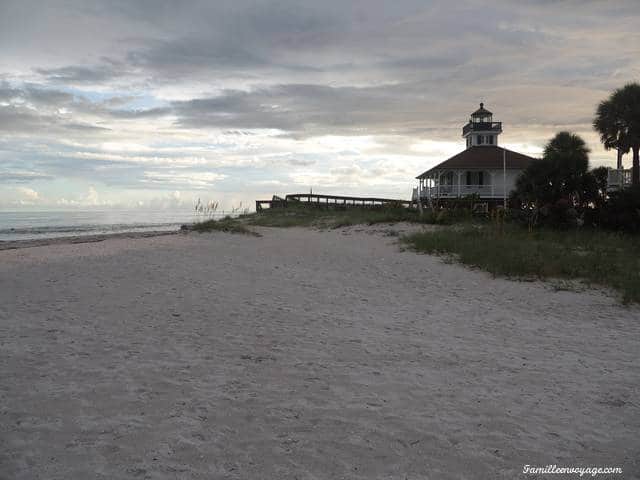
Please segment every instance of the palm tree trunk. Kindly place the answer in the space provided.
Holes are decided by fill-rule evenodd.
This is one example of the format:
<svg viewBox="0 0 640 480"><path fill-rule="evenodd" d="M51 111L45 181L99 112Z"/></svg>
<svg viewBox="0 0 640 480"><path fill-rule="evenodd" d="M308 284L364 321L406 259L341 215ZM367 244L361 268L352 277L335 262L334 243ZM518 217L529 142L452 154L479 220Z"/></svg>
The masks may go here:
<svg viewBox="0 0 640 480"><path fill-rule="evenodd" d="M623 156L623 152L621 148L618 148L617 151L617 168L618 170L622 170L623 166L623 162L622 160Z"/></svg>
<svg viewBox="0 0 640 480"><path fill-rule="evenodd" d="M632 174L632 185L640 185L640 145L633 146L633 153Z"/></svg>

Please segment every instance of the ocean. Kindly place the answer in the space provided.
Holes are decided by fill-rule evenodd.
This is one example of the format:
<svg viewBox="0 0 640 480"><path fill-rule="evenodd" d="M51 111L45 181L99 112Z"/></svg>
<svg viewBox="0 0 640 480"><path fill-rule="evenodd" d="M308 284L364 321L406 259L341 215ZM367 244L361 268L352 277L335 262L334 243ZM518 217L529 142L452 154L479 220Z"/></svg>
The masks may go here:
<svg viewBox="0 0 640 480"><path fill-rule="evenodd" d="M187 208L180 210L105 210L69 211L0 211L0 241L31 240L89 235L178 230L182 224L203 220L203 217L197 217L192 209ZM223 212L216 214L215 218L223 216Z"/></svg>

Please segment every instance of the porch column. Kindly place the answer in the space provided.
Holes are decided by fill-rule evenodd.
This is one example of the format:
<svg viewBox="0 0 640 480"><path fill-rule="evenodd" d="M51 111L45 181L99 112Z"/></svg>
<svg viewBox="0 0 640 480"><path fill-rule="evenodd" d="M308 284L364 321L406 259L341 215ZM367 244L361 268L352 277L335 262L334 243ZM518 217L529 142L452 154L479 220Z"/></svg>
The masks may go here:
<svg viewBox="0 0 640 480"><path fill-rule="evenodd" d="M437 171L436 174L437 178L436 189L436 195L439 200L440 197L440 177L441 175L440 171Z"/></svg>
<svg viewBox="0 0 640 480"><path fill-rule="evenodd" d="M488 173L490 174L491 182L491 196L493 199L494 195L494 178L495 172L491 171Z"/></svg>
<svg viewBox="0 0 640 480"><path fill-rule="evenodd" d="M461 171L457 171L458 182L457 197L459 198L461 195L461 177L463 172Z"/></svg>

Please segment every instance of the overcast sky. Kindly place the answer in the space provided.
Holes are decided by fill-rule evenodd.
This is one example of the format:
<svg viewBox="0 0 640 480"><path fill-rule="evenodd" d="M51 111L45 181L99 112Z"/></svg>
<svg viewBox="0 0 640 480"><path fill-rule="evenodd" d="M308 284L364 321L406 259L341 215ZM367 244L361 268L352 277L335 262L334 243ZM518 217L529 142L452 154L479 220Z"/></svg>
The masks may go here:
<svg viewBox="0 0 640 480"><path fill-rule="evenodd" d="M460 129L481 100L503 124L502 146L535 156L553 134L565 128L584 136L592 150L591 165L615 165L615 153L603 151L590 124L597 104L615 88L640 78L640 5L637 0L582 1L486 1L369 0L275 1L247 0L214 1L124 0L93 2L85 0L52 1L0 0L0 208L152 207L190 205L195 198L219 201L225 208L280 193L307 192L375 195L409 198L417 174L465 148Z"/></svg>

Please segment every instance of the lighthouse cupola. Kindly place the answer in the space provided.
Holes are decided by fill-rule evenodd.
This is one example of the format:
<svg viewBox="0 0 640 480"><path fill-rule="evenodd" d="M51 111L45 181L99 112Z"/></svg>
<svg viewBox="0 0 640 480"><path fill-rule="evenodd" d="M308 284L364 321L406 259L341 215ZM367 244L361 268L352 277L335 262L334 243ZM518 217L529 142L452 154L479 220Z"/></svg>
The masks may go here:
<svg viewBox="0 0 640 480"><path fill-rule="evenodd" d="M480 102L480 108L472 113L468 123L464 126L462 135L466 140L467 149L473 146L494 146L498 145L498 137L502 130L502 126L501 122L493 122L493 113L484 108L484 104Z"/></svg>

